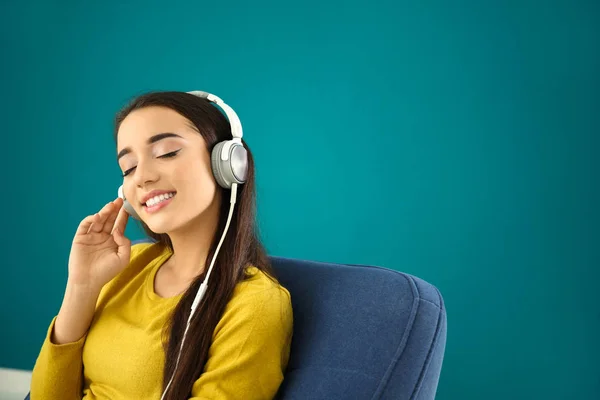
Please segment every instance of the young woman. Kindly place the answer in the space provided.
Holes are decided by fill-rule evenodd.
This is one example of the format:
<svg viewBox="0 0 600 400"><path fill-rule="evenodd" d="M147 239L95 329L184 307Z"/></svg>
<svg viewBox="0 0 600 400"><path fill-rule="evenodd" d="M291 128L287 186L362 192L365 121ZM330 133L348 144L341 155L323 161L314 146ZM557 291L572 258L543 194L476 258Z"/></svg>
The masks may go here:
<svg viewBox="0 0 600 400"><path fill-rule="evenodd" d="M241 137L241 125L232 109L215 96L202 92L151 92L135 99L116 116L115 137L118 163L123 173L122 193L127 202L119 197L105 205L99 212L82 219L73 239L68 268L68 279L62 306L51 322L32 374L31 400L110 399L218 399L271 399L276 395L287 366L292 338L293 318L290 293L277 280L257 234L255 215L255 180L253 157L245 142L233 136ZM132 244L124 235L129 216L138 218L144 231L156 242Z"/></svg>

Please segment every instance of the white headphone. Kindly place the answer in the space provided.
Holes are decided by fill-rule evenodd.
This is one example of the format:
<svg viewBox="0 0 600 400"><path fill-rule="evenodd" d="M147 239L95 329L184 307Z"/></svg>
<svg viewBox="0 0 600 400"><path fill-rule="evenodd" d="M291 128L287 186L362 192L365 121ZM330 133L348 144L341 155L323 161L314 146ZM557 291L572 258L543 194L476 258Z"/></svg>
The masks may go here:
<svg viewBox="0 0 600 400"><path fill-rule="evenodd" d="M237 186L246 182L248 169L247 151L241 141L243 134L241 122L235 111L220 98L212 94L201 91L192 91L187 93L206 99L217 105L225 112L231 127L232 139L220 142L215 145L211 153L211 164L213 175L217 183L225 189L231 189L230 208L226 224L222 235L213 257L204 281L201 284L192 305L191 310L180 346L174 372L161 397L163 399L169 388L175 374L191 320L198 305L206 293L208 281L217 256L229 227L237 195ZM125 198L123 191L123 184L118 188L118 196L124 200L124 207L128 214L136 219L141 220L133 207Z"/></svg>

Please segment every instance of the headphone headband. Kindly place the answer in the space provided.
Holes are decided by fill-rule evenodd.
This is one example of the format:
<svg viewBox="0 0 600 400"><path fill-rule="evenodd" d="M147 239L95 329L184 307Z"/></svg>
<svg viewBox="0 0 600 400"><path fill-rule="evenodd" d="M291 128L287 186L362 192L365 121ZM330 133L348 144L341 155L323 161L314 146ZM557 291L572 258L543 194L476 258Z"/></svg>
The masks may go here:
<svg viewBox="0 0 600 400"><path fill-rule="evenodd" d="M201 91L190 91L186 93L194 95L198 97L204 98L218 105L225 113L230 123L231 127L231 131L233 138L241 139L243 136L243 132L241 122L236 112L220 98L213 94L207 92Z"/></svg>

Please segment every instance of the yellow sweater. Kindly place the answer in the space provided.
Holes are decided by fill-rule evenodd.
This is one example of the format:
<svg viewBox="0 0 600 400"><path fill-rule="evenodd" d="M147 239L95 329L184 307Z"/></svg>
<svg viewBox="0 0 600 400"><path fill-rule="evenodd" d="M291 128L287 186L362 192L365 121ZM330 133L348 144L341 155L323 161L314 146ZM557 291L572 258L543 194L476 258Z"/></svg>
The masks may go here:
<svg viewBox="0 0 600 400"><path fill-rule="evenodd" d="M94 316L88 332L76 342L58 345L50 341L56 318L52 319L32 373L31 400L105 399L109 400L160 399L162 392L164 353L161 342L161 330L172 309L182 295L164 299L154 292L154 277L159 267L172 253L158 244L143 243L132 246L130 264L116 277L104 286L98 299ZM216 326L204 371L194 384L191 400L272 399L281 384L288 361L292 336L293 318L290 293L283 286L274 284L263 272L254 267L248 267L253 276L245 281L238 283L220 321ZM211 301L207 296L203 301Z"/></svg>

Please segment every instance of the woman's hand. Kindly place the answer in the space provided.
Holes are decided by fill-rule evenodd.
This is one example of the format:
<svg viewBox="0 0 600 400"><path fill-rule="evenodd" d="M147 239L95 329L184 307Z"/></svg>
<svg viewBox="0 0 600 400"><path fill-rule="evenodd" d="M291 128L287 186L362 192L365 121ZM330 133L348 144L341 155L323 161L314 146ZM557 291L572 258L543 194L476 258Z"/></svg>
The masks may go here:
<svg viewBox="0 0 600 400"><path fill-rule="evenodd" d="M105 205L98 213L88 216L81 221L73 240L68 264L69 282L75 285L88 287L99 290L127 266L130 260L131 242L124 235L129 216L123 207L123 202L122 198L117 199Z"/></svg>

